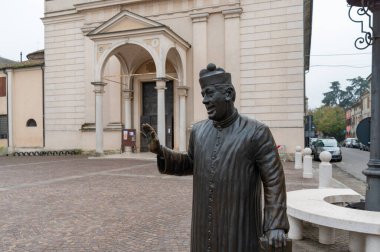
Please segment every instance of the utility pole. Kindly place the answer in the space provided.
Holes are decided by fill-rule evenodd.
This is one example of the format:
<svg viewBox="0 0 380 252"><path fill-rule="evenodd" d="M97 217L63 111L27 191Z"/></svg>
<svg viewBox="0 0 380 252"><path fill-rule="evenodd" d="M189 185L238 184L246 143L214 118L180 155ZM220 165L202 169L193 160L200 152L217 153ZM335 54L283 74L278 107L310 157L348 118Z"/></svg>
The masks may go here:
<svg viewBox="0 0 380 252"><path fill-rule="evenodd" d="M371 211L380 211L380 117L377 115L380 115L380 38L380 0L347 0L347 4L351 5L349 15L352 21L361 23L362 27L362 31L365 35L359 38L355 42L355 46L359 49L364 49L371 45L372 45L372 71L371 94L371 137L370 158L367 169L362 172L367 178L367 187L365 201L365 209ZM363 21L356 21L351 16L352 7L359 7L356 12L359 16L368 17L369 21L369 27L372 32L367 32L363 31Z"/></svg>

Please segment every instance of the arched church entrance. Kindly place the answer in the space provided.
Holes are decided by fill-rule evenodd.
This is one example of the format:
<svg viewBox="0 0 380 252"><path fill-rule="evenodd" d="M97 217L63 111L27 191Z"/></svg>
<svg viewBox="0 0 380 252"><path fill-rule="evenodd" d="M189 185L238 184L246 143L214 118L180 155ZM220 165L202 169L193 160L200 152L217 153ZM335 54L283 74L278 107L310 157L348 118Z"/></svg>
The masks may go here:
<svg viewBox="0 0 380 252"><path fill-rule="evenodd" d="M94 79L93 85L98 89L97 93L96 115L100 116L100 109L104 115L104 119L96 120L96 145L97 153L103 153L103 134L111 125L122 128L136 130L136 151L147 151L147 143L141 132L141 124L145 122L149 123L156 128L161 144L185 152L186 140L186 100L188 87L186 85L186 51L190 48L189 44L167 27L161 24L127 11L123 11L118 14L92 31L88 35L96 47ZM106 121L110 117L117 118L122 123ZM118 59L118 64L111 64L114 58ZM116 88L112 88L110 83L114 83ZM107 147L107 138L104 144ZM115 83L119 84L118 89Z"/></svg>

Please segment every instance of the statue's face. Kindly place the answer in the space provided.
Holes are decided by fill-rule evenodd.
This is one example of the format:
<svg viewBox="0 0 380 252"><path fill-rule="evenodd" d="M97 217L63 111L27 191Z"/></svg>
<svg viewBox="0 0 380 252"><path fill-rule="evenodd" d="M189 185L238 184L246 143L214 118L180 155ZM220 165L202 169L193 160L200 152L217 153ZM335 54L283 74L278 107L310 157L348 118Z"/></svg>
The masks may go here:
<svg viewBox="0 0 380 252"><path fill-rule="evenodd" d="M203 97L203 101L202 101L205 106L207 110L209 120L210 119L216 121L221 121L227 118L229 109L229 103L226 99L226 90L225 86L208 86L204 88L203 88L201 93Z"/></svg>

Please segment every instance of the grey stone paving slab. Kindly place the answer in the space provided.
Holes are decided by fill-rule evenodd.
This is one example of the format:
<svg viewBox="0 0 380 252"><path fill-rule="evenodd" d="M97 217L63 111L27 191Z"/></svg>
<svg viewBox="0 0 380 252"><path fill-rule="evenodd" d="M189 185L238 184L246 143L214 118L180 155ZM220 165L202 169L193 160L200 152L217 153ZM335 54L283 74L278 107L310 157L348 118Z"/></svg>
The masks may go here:
<svg viewBox="0 0 380 252"><path fill-rule="evenodd" d="M90 159L86 157L75 156L71 157L0 157L0 251L145 251L189 251L191 219L192 191L192 176L181 177L161 175L157 172L154 161L144 161L120 159ZM322 245L317 242L318 228L305 223L305 239L301 241L294 241L293 251L347 251L348 233L344 231L337 231L337 242L333 246ZM302 179L302 170L293 170L294 163L284 163L288 191L306 188L316 188L318 184L317 178L309 179Z"/></svg>

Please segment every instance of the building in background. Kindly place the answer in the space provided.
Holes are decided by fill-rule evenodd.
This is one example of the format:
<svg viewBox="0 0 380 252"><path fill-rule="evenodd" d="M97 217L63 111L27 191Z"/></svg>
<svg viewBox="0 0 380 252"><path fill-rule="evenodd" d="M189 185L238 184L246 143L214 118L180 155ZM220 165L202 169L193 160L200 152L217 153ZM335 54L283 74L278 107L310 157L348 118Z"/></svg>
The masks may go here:
<svg viewBox="0 0 380 252"><path fill-rule="evenodd" d="M357 135L356 130L359 123L366 118L371 117L371 74L367 79L369 82L369 90L365 91L356 103L350 108L346 110L346 137L355 137L356 139Z"/></svg>
<svg viewBox="0 0 380 252"><path fill-rule="evenodd" d="M277 144L285 146L288 153L294 153L295 146L304 144L305 87L304 72L308 69L310 45L312 0L274 1L242 0L181 0L175 1L159 0L155 1L141 0L131 1L115 0L107 1L75 0L61 1L45 1L45 14L43 20L45 28L45 63L33 66L35 78L42 78L31 91L24 86L24 94L34 98L36 103L29 107L36 111L35 115L29 114L11 125L26 125L27 120L34 119L39 130L35 140L24 138L27 143L18 145L19 130L13 129L13 139L7 142L11 151L21 147L33 147L49 150L78 149L93 151L99 146L106 151L120 151L122 147L122 129L136 129L136 151L147 151L146 142L140 131L141 123L148 122L157 128L161 143L180 151L186 151L190 129L194 123L208 117L202 102L198 77L199 71L212 62L230 72L237 92L236 105L240 113L266 123L273 133ZM15 83L18 78L19 68L12 68ZM17 115L15 107L7 117ZM18 90L15 85L14 95Z"/></svg>
<svg viewBox="0 0 380 252"><path fill-rule="evenodd" d="M5 148L11 153L17 149L40 149L44 147L43 98L44 51L40 50L27 55L28 60L20 62L8 61L0 64L0 147Z"/></svg>

